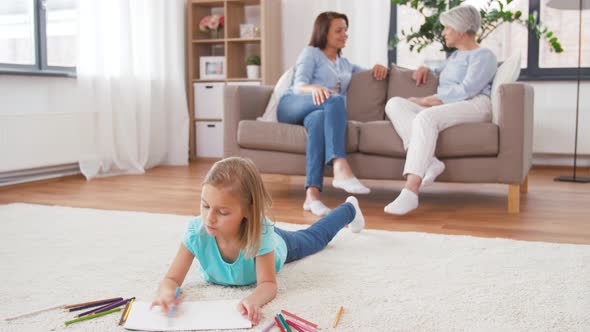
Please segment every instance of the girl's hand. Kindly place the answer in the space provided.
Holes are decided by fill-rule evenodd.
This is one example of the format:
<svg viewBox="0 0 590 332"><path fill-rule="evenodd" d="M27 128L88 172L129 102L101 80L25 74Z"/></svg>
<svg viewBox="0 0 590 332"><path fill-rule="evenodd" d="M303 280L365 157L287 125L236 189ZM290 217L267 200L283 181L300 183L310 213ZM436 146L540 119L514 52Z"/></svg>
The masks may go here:
<svg viewBox="0 0 590 332"><path fill-rule="evenodd" d="M423 66L421 66L413 72L412 77L416 82L416 86L419 86L426 83L428 75L428 72L431 70L427 67Z"/></svg>
<svg viewBox="0 0 590 332"><path fill-rule="evenodd" d="M165 287L167 288L161 288L159 292L158 296L151 304L150 309L156 306L160 306L163 313L168 314L170 310L173 306L178 306L181 302L183 298L182 292L178 298L179 299L175 299L176 288Z"/></svg>
<svg viewBox="0 0 590 332"><path fill-rule="evenodd" d="M250 320L251 321L253 325L257 325L259 322L261 318L261 307L257 305L252 303L247 299L243 299L238 305L238 310L243 316L247 316L248 320Z"/></svg>
<svg viewBox="0 0 590 332"><path fill-rule="evenodd" d="M313 103L316 105L320 105L324 103L330 96L330 95L334 92L324 87L317 85L316 85L312 87L312 93Z"/></svg>
<svg viewBox="0 0 590 332"><path fill-rule="evenodd" d="M386 78L388 74L388 70L386 67L379 64L376 64L371 71L372 74L374 78L378 80L382 80Z"/></svg>

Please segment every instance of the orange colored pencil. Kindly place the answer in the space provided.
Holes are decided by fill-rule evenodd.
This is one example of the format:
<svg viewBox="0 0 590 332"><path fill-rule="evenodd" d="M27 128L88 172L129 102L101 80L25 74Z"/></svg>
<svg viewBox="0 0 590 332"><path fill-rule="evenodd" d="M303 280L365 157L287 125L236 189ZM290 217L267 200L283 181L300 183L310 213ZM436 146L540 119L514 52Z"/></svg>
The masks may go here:
<svg viewBox="0 0 590 332"><path fill-rule="evenodd" d="M343 306L340 306L339 310L337 314L337 316L333 324L333 328L335 328L337 325L340 319L341 315L343 311Z"/></svg>

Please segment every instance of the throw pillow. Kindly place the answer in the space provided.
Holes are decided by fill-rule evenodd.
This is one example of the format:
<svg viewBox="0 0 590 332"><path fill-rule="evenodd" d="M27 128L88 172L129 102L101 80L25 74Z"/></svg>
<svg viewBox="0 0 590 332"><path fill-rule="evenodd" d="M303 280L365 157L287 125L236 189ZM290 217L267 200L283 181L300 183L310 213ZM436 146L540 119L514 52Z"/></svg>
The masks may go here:
<svg viewBox="0 0 590 332"><path fill-rule="evenodd" d="M390 72L387 99L388 100L393 97L400 97L404 98L415 97L424 97L432 95L436 93L438 85L438 78L430 72L429 73L425 84L418 87L417 88L415 82L412 78L413 70L405 68L392 64Z"/></svg>
<svg viewBox="0 0 590 332"><path fill-rule="evenodd" d="M379 81L374 78L370 70L353 73L347 93L347 116L348 120L364 122L382 120L384 119L388 79Z"/></svg>
<svg viewBox="0 0 590 332"><path fill-rule="evenodd" d="M283 94L291 85L293 80L294 71L292 66L280 77L275 86L264 113L262 117L256 119L260 121L274 122L278 122L277 115L277 109L280 99Z"/></svg>
<svg viewBox="0 0 590 332"><path fill-rule="evenodd" d="M520 73L521 56L520 52L516 52L516 53L512 55L501 64L497 71L492 84L491 92L492 114L492 122L497 125L498 123L499 111L500 103L499 88L502 84L515 82L517 80Z"/></svg>

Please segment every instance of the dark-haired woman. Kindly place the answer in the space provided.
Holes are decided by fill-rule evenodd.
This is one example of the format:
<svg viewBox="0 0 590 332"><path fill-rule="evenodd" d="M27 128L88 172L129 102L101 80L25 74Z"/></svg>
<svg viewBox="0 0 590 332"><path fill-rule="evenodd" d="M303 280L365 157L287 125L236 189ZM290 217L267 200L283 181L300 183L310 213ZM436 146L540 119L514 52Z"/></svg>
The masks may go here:
<svg viewBox="0 0 590 332"><path fill-rule="evenodd" d="M332 185L353 194L367 194L371 191L356 178L346 158L345 145L345 135L347 124L346 95L352 74L363 69L341 56L347 40L348 20L346 15L334 12L323 12L316 18L310 42L299 56L294 69L294 79L292 85L282 96L277 109L278 122L300 125L304 125L307 131L306 162L306 198L302 208L320 216L328 214L331 210L319 200L323 185L324 165L332 165L334 176ZM375 65L372 70L372 74L376 80L383 80L387 75L387 68L381 65Z"/></svg>

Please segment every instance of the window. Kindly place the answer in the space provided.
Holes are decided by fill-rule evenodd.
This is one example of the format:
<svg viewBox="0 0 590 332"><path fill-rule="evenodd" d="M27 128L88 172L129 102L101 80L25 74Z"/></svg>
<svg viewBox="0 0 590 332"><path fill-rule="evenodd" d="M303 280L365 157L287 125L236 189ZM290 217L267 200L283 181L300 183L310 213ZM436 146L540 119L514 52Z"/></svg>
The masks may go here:
<svg viewBox="0 0 590 332"><path fill-rule="evenodd" d="M579 15L580 13L576 10L562 10L546 7L548 0L541 0L540 20L551 27L552 31L557 35L564 49L563 53L558 54L551 52L546 43L540 43L539 56L539 68L570 68L578 66L579 28L580 28ZM590 10L582 10L582 28L581 61L581 67L590 67Z"/></svg>
<svg viewBox="0 0 590 332"><path fill-rule="evenodd" d="M9 73L72 75L75 71L77 51L77 0L1 0L0 5L0 72Z"/></svg>
<svg viewBox="0 0 590 332"><path fill-rule="evenodd" d="M553 53L544 39L539 40L525 27L519 24L503 24L495 30L482 41L482 45L491 49L496 55L499 61L505 60L514 50L519 49L521 53L521 80L573 80L577 78L578 54L578 32L579 26L578 11L564 11L546 7L548 0L514 0L507 7L513 11L520 10L525 15L536 12L545 26L557 36L564 49L562 53ZM395 62L399 65L410 68L415 68L421 65L444 59L445 55L440 49L440 45L435 44L425 49L420 53L410 52L407 44L400 42L394 50L390 52L390 62ZM390 36L403 29L407 31L410 27L417 28L423 23L423 17L417 11L407 6L392 6L390 32ZM582 52L581 71L582 79L590 79L590 11L582 11ZM465 3L470 4L478 8L484 8L489 0L466 0Z"/></svg>

